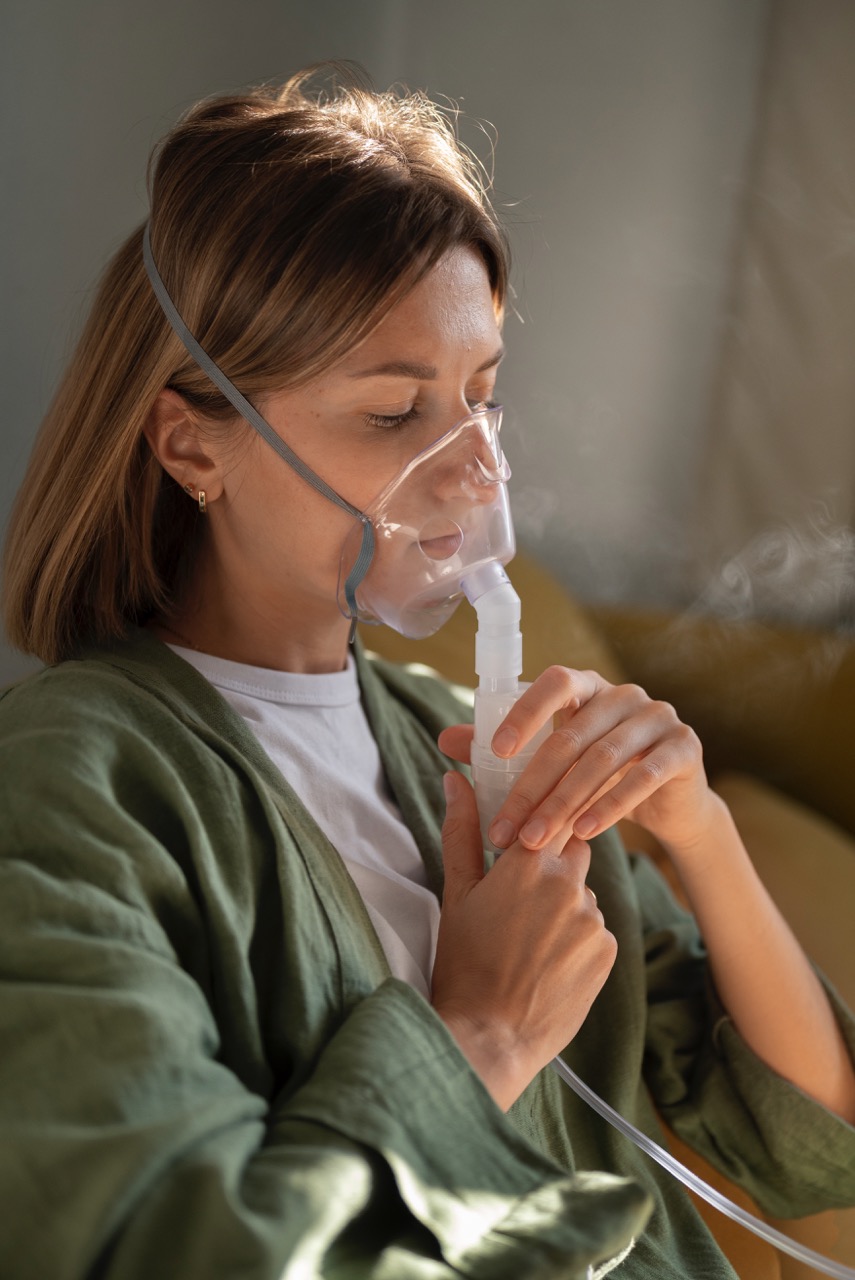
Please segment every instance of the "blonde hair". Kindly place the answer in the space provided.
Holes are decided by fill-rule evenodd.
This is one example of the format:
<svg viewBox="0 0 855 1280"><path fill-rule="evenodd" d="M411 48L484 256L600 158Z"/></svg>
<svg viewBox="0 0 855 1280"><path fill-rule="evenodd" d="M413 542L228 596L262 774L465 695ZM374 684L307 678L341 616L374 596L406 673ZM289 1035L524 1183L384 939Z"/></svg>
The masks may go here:
<svg viewBox="0 0 855 1280"><path fill-rule="evenodd" d="M486 195L483 170L457 139L451 116L419 93L374 93L340 67L332 90L310 90L313 67L277 90L266 88L200 102L165 138L150 163L152 251L166 287L187 325L206 351L250 400L311 379L356 344L450 247L472 246L484 259L497 311L502 310L507 284L507 246ZM13 644L51 664L89 643L107 640L166 608L202 534L198 511L152 455L142 431L159 392L169 386L206 420L227 423L235 412L186 352L164 318L145 274L140 226L120 248L105 273L80 341L44 423L13 511L4 554L6 630Z"/></svg>

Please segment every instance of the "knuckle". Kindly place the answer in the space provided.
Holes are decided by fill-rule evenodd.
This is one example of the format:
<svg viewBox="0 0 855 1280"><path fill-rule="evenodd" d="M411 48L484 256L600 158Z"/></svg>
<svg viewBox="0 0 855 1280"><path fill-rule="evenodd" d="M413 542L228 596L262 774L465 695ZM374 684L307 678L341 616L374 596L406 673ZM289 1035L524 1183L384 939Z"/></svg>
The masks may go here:
<svg viewBox="0 0 855 1280"><path fill-rule="evenodd" d="M642 780L650 784L659 786L664 780L665 770L663 761L656 756L651 756L640 762L638 767Z"/></svg>
<svg viewBox="0 0 855 1280"><path fill-rule="evenodd" d="M552 665L546 669L541 678L550 692L560 700L565 708L576 709L597 689L606 683L593 669L576 669L558 665Z"/></svg>
<svg viewBox="0 0 855 1280"><path fill-rule="evenodd" d="M597 741L591 749L598 762L607 766L612 767L621 761L622 753L620 746L612 739L604 738Z"/></svg>
<svg viewBox="0 0 855 1280"><path fill-rule="evenodd" d="M550 749L557 755L564 757L568 752L574 755L578 754L582 749L584 744L583 735L572 724L562 725L555 729L549 740Z"/></svg>
<svg viewBox="0 0 855 1280"><path fill-rule="evenodd" d="M590 891L586 896L586 904L592 920L596 925L598 933L602 931L604 927L604 919L598 903Z"/></svg>
<svg viewBox="0 0 855 1280"><path fill-rule="evenodd" d="M503 806L504 814L512 820L516 820L529 813L536 807L541 796L531 787L524 782L516 784Z"/></svg>
<svg viewBox="0 0 855 1280"><path fill-rule="evenodd" d="M622 813L620 800L612 790L598 797L596 805L587 810L587 815L595 820L598 828L610 826Z"/></svg>
<svg viewBox="0 0 855 1280"><path fill-rule="evenodd" d="M587 923L587 928L582 931L582 945L595 972L604 981L614 964L618 950L617 937L606 927L601 911L596 907L592 907Z"/></svg>
<svg viewBox="0 0 855 1280"><path fill-rule="evenodd" d="M541 678L550 690L554 690L558 693L563 693L571 687L573 673L569 668L555 664L546 669Z"/></svg>
<svg viewBox="0 0 855 1280"><path fill-rule="evenodd" d="M617 956L618 948L617 938L610 931L604 927L602 931L601 941L600 945L604 963L605 962L610 970Z"/></svg>
<svg viewBox="0 0 855 1280"><path fill-rule="evenodd" d="M631 700L636 703L650 704L650 698L644 689L639 685L635 683L628 683L622 687L624 694Z"/></svg>
<svg viewBox="0 0 855 1280"><path fill-rule="evenodd" d="M680 722L676 735L679 743L688 750L693 753L700 754L702 750L701 742L696 732L689 726Z"/></svg>

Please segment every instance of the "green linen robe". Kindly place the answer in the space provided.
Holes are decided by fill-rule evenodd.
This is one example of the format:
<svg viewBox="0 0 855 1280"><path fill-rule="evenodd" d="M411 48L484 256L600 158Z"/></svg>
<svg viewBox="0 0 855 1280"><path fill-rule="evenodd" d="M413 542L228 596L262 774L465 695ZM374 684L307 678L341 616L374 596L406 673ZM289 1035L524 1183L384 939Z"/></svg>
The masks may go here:
<svg viewBox="0 0 855 1280"><path fill-rule="evenodd" d="M588 1109L546 1069L505 1116L498 1109L427 1002L390 972L357 890L338 856L237 715L196 671L145 632L126 642L45 671L7 692L0 703L0 1270L3 1280L306 1280L314 1276L384 1280L521 1280L584 1276L637 1240L614 1276L666 1280L734 1275L679 1185ZM645 859L628 859L614 834L595 840L590 883L619 946L615 968L566 1055L571 1066L630 1120L659 1136L652 1100L676 1131L779 1216L855 1202L855 1131L770 1072L749 1051L715 1002L697 932ZM393 793L441 894L442 773L450 766L435 745L439 729L470 714L454 691L429 675L370 661L357 654L364 701ZM855 1046L852 1019L837 1009L850 1046Z"/></svg>

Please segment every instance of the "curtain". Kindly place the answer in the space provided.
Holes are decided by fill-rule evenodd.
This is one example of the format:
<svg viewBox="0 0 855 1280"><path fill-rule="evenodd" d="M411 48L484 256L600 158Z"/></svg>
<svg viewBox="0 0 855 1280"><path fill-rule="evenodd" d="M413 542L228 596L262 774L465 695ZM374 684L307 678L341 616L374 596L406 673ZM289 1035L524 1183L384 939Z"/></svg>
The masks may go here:
<svg viewBox="0 0 855 1280"><path fill-rule="evenodd" d="M734 280L722 338L722 357L714 388L708 448L699 479L695 597L715 612L830 625L855 622L855 4L850 0L775 0L771 8L767 60L761 83L757 131L734 258Z"/></svg>

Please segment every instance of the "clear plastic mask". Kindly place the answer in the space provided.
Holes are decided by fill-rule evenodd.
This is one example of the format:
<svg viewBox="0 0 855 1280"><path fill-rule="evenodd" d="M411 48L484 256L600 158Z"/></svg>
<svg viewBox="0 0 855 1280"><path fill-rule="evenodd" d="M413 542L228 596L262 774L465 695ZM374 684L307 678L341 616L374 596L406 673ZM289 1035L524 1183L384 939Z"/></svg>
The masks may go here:
<svg viewBox="0 0 855 1280"><path fill-rule="evenodd" d="M475 410L416 456L363 512L363 521L356 520L344 543L339 575L338 602L344 616L352 616L345 597L345 585L361 551L364 519L370 521L374 534L374 550L369 569L355 591L356 615L361 621L385 623L409 638L421 638L432 634L447 621L463 597L461 582L488 562L507 563L515 553L515 541L506 485L511 473L500 444L501 408Z"/></svg>

